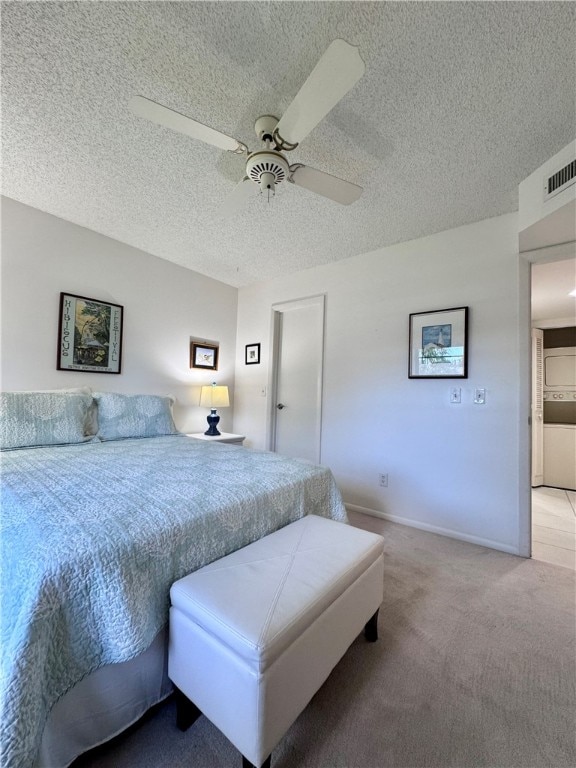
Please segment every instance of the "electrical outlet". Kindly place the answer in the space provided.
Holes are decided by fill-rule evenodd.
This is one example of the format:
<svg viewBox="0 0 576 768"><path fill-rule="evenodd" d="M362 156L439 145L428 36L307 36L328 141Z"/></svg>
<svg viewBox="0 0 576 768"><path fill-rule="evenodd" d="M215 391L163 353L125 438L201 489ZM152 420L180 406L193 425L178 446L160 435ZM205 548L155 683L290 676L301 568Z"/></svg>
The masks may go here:
<svg viewBox="0 0 576 768"><path fill-rule="evenodd" d="M379 485L382 487L388 487L388 474L383 473L379 475Z"/></svg>

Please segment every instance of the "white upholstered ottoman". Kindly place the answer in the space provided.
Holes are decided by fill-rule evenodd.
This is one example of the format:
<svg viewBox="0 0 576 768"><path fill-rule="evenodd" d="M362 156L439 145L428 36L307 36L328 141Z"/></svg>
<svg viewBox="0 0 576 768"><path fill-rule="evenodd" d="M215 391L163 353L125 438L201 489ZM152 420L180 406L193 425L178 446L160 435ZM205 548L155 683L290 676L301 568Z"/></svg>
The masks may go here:
<svg viewBox="0 0 576 768"><path fill-rule="evenodd" d="M175 582L171 589L169 656L168 672L177 689L178 725L183 731L203 712L242 753L244 766L270 766L270 754L365 625L366 639L377 640L377 612L383 598L383 539L377 535L312 514Z"/></svg>

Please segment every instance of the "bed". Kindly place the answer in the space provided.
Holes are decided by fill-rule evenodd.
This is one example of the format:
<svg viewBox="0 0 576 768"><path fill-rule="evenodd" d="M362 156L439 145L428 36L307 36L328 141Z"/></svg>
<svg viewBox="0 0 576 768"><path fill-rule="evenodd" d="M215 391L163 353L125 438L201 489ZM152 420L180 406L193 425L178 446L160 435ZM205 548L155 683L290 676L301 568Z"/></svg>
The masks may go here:
<svg viewBox="0 0 576 768"><path fill-rule="evenodd" d="M6 768L53 768L69 765L76 756L121 731L172 690L165 669L169 587L174 580L301 517L312 513L346 521L345 507L329 470L303 461L287 459L276 454L198 440L176 433L106 439L86 433L83 425L83 439L75 443L14 448L2 453L2 765Z"/></svg>

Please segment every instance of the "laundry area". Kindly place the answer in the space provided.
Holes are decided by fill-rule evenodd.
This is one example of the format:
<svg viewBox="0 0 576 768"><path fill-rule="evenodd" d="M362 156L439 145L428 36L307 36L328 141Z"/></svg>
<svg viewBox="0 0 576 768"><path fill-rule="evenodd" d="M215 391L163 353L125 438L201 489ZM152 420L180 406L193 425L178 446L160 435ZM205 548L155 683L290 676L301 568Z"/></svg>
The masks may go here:
<svg viewBox="0 0 576 768"><path fill-rule="evenodd" d="M532 557L576 570L576 319L575 314L576 298L569 294L570 285L576 285L576 259L533 265L532 274Z"/></svg>
<svg viewBox="0 0 576 768"><path fill-rule="evenodd" d="M543 334L543 485L576 491L576 327L544 329Z"/></svg>

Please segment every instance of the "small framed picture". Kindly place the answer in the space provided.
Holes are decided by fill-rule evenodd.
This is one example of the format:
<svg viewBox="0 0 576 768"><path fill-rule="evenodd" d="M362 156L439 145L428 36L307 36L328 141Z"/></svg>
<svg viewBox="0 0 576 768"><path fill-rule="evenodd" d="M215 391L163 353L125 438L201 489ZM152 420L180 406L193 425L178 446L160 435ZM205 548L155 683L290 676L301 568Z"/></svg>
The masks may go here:
<svg viewBox="0 0 576 768"><path fill-rule="evenodd" d="M246 345L245 350L245 365L254 364L260 364L260 343L252 344Z"/></svg>
<svg viewBox="0 0 576 768"><path fill-rule="evenodd" d="M468 378L468 306L448 309L409 314L409 378Z"/></svg>
<svg viewBox="0 0 576 768"><path fill-rule="evenodd" d="M190 353L190 367L214 370L218 370L218 346L203 343L191 342Z"/></svg>
<svg viewBox="0 0 576 768"><path fill-rule="evenodd" d="M81 372L121 374L123 307L103 301L61 292L60 298L57 369Z"/></svg>

